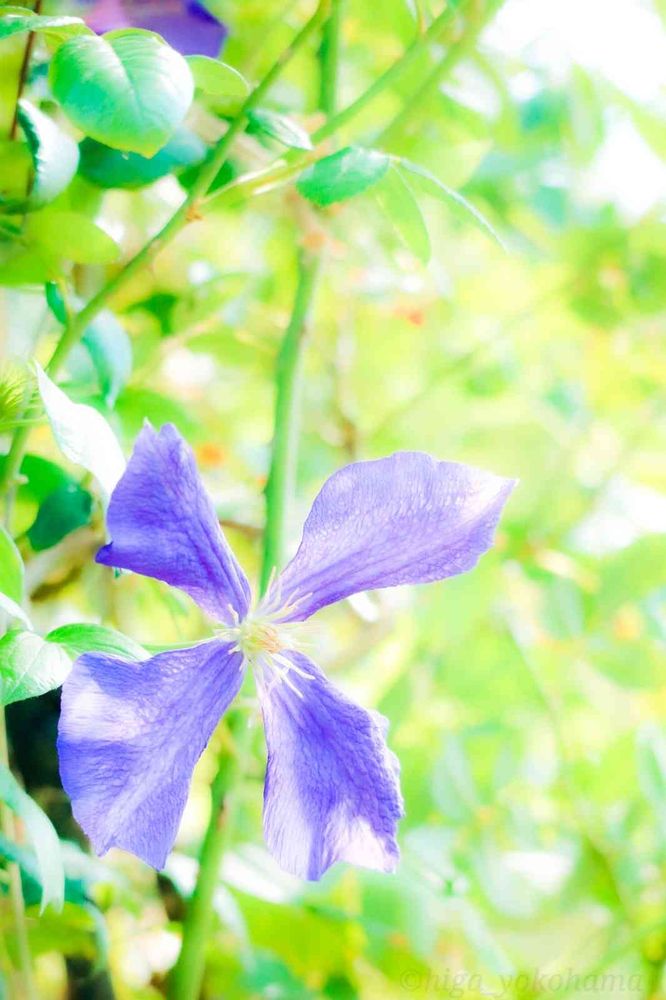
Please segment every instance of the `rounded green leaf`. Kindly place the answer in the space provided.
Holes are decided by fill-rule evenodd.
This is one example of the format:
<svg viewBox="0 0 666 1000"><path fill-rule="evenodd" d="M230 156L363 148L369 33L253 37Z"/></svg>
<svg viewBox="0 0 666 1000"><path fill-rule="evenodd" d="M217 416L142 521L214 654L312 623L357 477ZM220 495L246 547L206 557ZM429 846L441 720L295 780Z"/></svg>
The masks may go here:
<svg viewBox="0 0 666 1000"><path fill-rule="evenodd" d="M46 815L33 799L23 790L7 767L0 765L0 798L23 822L35 852L40 883L42 887L41 910L50 904L57 910L62 909L64 899L65 875L60 843L54 828Z"/></svg>
<svg viewBox="0 0 666 1000"><path fill-rule="evenodd" d="M64 455L71 461L83 467L96 478L107 500L125 469L125 460L116 436L102 414L90 406L73 403L63 391L55 385L42 369L35 363L39 390L54 436Z"/></svg>
<svg viewBox="0 0 666 1000"><path fill-rule="evenodd" d="M28 230L35 244L56 258L62 258L85 264L102 264L111 263L116 260L120 252L119 246L105 231L84 215L73 211L58 211L50 209L31 215Z"/></svg>
<svg viewBox="0 0 666 1000"><path fill-rule="evenodd" d="M43 694L60 686L70 671L71 665L70 657L59 645L45 640L34 632L21 630L12 630L0 639L0 704L4 705Z"/></svg>
<svg viewBox="0 0 666 1000"><path fill-rule="evenodd" d="M61 486L46 498L40 507L35 520L27 532L28 539L34 551L42 551L55 545L70 533L90 522L92 507L92 497L90 493L73 482Z"/></svg>
<svg viewBox="0 0 666 1000"><path fill-rule="evenodd" d="M153 157L148 158L136 153L124 153L89 138L80 143L80 174L100 188L114 188L137 189L153 183L165 175L197 164L205 158L207 150L206 144L187 129L181 127L172 137Z"/></svg>
<svg viewBox="0 0 666 1000"><path fill-rule="evenodd" d="M191 72L184 58L153 33L136 29L112 31L102 37L85 35L70 39L58 49L51 64L50 81L55 96L72 122L89 136L111 147L151 156L164 145L183 119L192 101L194 86Z"/></svg>
<svg viewBox="0 0 666 1000"><path fill-rule="evenodd" d="M248 131L267 135L287 147L305 150L313 149L309 134L297 123L285 115L264 109L257 109L248 113L249 126Z"/></svg>
<svg viewBox="0 0 666 1000"><path fill-rule="evenodd" d="M23 598L23 561L11 537L4 527L0 527L0 592L9 597L20 605Z"/></svg>
<svg viewBox="0 0 666 1000"><path fill-rule="evenodd" d="M250 86L243 76L234 68L216 59L199 54L187 56L187 62L191 70L196 88L211 96L215 96L244 99L250 91Z"/></svg>
<svg viewBox="0 0 666 1000"><path fill-rule="evenodd" d="M7 5L0 10L0 40L24 32L42 32L50 34L57 38L68 36L75 33L85 33L90 30L80 18L71 16L46 16L37 14L25 7Z"/></svg>
<svg viewBox="0 0 666 1000"><path fill-rule="evenodd" d="M502 248L506 249L502 239L490 223L481 212L462 195L446 185L425 168L401 157L399 162L402 169L406 171L415 184L425 193L441 201L447 202L455 211L471 217L480 229L493 238Z"/></svg>
<svg viewBox="0 0 666 1000"><path fill-rule="evenodd" d="M132 352L131 343L127 333L113 313L108 310L103 310L85 331L82 341L89 354L96 372L105 401L111 408L129 379L132 369Z"/></svg>
<svg viewBox="0 0 666 1000"><path fill-rule="evenodd" d="M77 143L60 129L53 120L44 114L23 98L19 103L18 120L25 135L32 158L34 173L28 201L31 208L39 207L55 199L69 184L76 172L79 160L79 155Z"/></svg>
<svg viewBox="0 0 666 1000"><path fill-rule="evenodd" d="M99 625L87 623L76 623L58 627L46 636L49 642L60 644L73 658L91 650L116 655L139 661L146 659L148 655L141 646L129 637L113 629Z"/></svg>
<svg viewBox="0 0 666 1000"><path fill-rule="evenodd" d="M431 249L428 231L419 206L409 186L401 175L395 168L391 167L377 185L376 194L380 204L407 247L421 262L427 263L430 258Z"/></svg>
<svg viewBox="0 0 666 1000"><path fill-rule="evenodd" d="M387 171L390 161L386 154L357 147L346 147L331 155L319 160L302 172L297 180L296 187L305 198L321 206L344 200L362 192L378 182Z"/></svg>

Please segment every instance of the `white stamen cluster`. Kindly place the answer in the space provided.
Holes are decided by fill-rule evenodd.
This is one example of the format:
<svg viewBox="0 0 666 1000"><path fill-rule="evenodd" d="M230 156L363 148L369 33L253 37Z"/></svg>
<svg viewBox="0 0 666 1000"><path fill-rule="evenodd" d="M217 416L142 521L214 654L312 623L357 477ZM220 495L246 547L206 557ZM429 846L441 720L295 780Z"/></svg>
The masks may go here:
<svg viewBox="0 0 666 1000"><path fill-rule="evenodd" d="M230 605L229 609L233 620L233 625L220 627L217 631L221 638L233 643L232 652L242 653L244 663L253 669L257 682L267 696L278 683L285 683L300 699L303 695L289 675L293 673L304 680L313 680L312 675L293 662L285 655L285 651L298 649L298 644L294 641L303 628L302 623L290 623L281 621L285 614L284 608L274 612L262 612L261 606L241 620L235 610Z"/></svg>

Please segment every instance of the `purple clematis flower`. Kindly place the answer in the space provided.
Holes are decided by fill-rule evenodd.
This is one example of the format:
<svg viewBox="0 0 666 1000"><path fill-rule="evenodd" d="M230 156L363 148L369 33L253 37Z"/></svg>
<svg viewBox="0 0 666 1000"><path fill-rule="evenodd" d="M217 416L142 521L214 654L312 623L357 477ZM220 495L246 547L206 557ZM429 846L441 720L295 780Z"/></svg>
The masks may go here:
<svg viewBox="0 0 666 1000"><path fill-rule="evenodd" d="M139 436L125 472L112 495L107 518L112 541L100 550L96 561L162 580L185 591L218 623L215 638L136 663L93 651L78 658L64 686L59 734L60 771L76 817L100 855L114 845L128 850L161 869L175 840L193 769L219 720L239 691L246 667L253 668L264 721L268 755L264 795L264 832L267 845L283 868L300 877L316 880L337 860L392 872L398 860L396 826L403 813L398 760L386 745L387 719L360 707L336 689L313 662L296 648L299 624L320 609L363 590L438 580L471 569L491 544L501 510L515 482L462 464L439 462L420 452L400 452L384 459L350 464L329 478L312 505L298 551L256 607L252 606L249 583L225 540L212 505L202 487L191 450L171 424L156 433L148 424Z"/></svg>
<svg viewBox="0 0 666 1000"><path fill-rule="evenodd" d="M184 55L202 54L214 58L218 56L223 42L227 34L227 29L199 0L95 0L85 18L90 27L99 33L130 27L141 28L155 32L163 37L168 44Z"/></svg>

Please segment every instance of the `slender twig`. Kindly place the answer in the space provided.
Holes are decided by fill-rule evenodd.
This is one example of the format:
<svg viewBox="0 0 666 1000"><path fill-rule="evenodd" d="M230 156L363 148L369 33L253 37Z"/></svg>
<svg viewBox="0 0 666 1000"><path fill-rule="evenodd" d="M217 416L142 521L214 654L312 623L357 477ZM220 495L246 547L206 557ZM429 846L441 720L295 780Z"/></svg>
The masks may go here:
<svg viewBox="0 0 666 1000"><path fill-rule="evenodd" d="M315 143L321 142L349 122L388 87L393 85L409 66L419 59L430 44L437 40L456 12L457 8L448 5L441 14L435 18L427 30L417 36L399 59L375 80L373 84L348 106L331 117L313 134L312 139Z"/></svg>
<svg viewBox="0 0 666 1000"><path fill-rule="evenodd" d="M15 108L9 133L9 140L15 140L18 128L19 104L26 82L34 43L35 33L29 31L19 73ZM34 14L39 14L42 6L42 0L36 0L33 10Z"/></svg>
<svg viewBox="0 0 666 1000"><path fill-rule="evenodd" d="M337 106L337 96L340 55L340 40L343 4L341 0L334 0L330 16L324 27L319 55L320 67L320 87L319 106L329 120L335 113Z"/></svg>
<svg viewBox="0 0 666 1000"><path fill-rule="evenodd" d="M16 944L16 960L17 976L19 988L14 995L23 997L27 1000L35 1000L36 996L32 973L32 967L25 915L25 907L19 865L10 861L7 865L9 885L9 893ZM11 841L16 841L16 824L12 812L5 803L0 803L0 825L3 834ZM0 764L9 769L9 757L4 708L0 707Z"/></svg>
<svg viewBox="0 0 666 1000"><path fill-rule="evenodd" d="M299 254L298 281L292 314L281 345L277 362L276 381L275 426L270 469L266 489L267 516L261 577L261 591L265 591L272 572L283 564L287 522L287 514L294 487L299 415L299 404L303 349L319 263L318 257L303 250Z"/></svg>
<svg viewBox="0 0 666 1000"><path fill-rule="evenodd" d="M205 962L221 861L229 843L238 797L231 794L238 784L246 754L249 730L247 718L241 713L237 712L231 715L227 724L231 741L220 754L220 764L211 788L211 813L200 851L199 869L194 890L187 907L180 953L168 981L167 996L170 1000L195 1000L199 997L205 968Z"/></svg>
<svg viewBox="0 0 666 1000"><path fill-rule="evenodd" d="M381 132L376 141L385 144L409 122L414 129L419 127L419 115L414 115L415 109L425 109L431 96L465 55L471 51L488 21L505 0L491 0L483 11L480 0L469 4L470 10L460 37L451 44L444 58L438 60L432 69L409 99L405 101L396 115ZM463 9L461 4L457 9L458 14Z"/></svg>

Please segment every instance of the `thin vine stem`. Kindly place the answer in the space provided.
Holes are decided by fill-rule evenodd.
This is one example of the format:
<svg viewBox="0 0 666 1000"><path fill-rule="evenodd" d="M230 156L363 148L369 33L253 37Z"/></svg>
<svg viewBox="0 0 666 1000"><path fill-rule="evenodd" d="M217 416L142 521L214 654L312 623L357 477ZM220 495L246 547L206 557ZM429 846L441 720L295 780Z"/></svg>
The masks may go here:
<svg viewBox="0 0 666 1000"><path fill-rule="evenodd" d="M25 908L20 869L17 863L8 861L7 868L9 887L9 894L16 945L16 976L18 989L14 995L26 1000L37 1000L33 979L31 957L25 915ZM16 841L16 824L12 812L5 803L0 803L0 828L9 841ZM9 756L4 707L0 707L0 764L9 770Z"/></svg>
<svg viewBox="0 0 666 1000"><path fill-rule="evenodd" d="M302 250L299 255L297 290L291 317L280 348L277 361L274 435L271 462L266 488L266 524L260 582L261 593L265 592L272 573L281 567L284 561L288 512L294 490L300 407L300 392L304 347L319 265L319 257Z"/></svg>
<svg viewBox="0 0 666 1000"><path fill-rule="evenodd" d="M13 141L16 137L18 129L19 111L19 104L27 78L35 37L35 32L29 32L26 43L19 71L16 100L15 107L9 132L9 139ZM36 0L33 9L33 13L38 15L41 11L42 5L42 0Z"/></svg>

